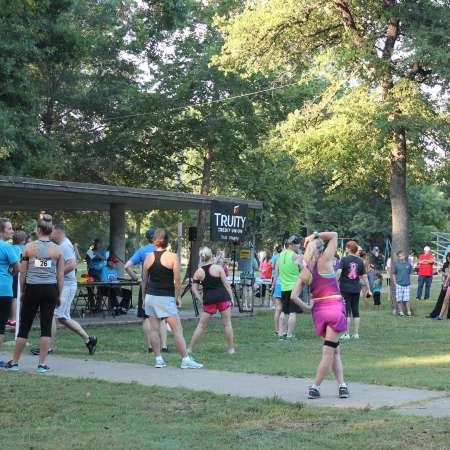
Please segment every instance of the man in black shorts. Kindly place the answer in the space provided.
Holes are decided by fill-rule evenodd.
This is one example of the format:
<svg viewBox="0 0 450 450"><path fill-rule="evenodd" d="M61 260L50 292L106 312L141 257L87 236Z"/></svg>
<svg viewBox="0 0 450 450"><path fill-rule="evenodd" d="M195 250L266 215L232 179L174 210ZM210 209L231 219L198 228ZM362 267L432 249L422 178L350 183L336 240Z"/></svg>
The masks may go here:
<svg viewBox="0 0 450 450"><path fill-rule="evenodd" d="M302 313L300 307L291 301L291 292L299 275L302 258L300 252L301 239L294 235L289 238L287 242L287 248L281 252L278 261L278 268L282 294L281 300L282 304L282 309L284 316L288 320L287 329L287 333L285 333L285 321L279 325L279 335L280 339L286 339L290 340L294 339L293 333L295 326L298 313Z"/></svg>

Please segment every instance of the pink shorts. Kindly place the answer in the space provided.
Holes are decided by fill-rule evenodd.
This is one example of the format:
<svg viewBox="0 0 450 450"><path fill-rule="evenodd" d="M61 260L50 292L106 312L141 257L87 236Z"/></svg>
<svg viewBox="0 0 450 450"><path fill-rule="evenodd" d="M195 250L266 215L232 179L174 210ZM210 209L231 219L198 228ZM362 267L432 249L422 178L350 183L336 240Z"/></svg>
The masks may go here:
<svg viewBox="0 0 450 450"><path fill-rule="evenodd" d="M206 305L203 306L203 311L206 313L210 314L214 314L217 312L222 312L226 310L231 306L231 302L229 301L224 301L218 303Z"/></svg>
<svg viewBox="0 0 450 450"><path fill-rule="evenodd" d="M325 337L327 327L330 327L334 332L341 333L347 331L347 323L345 306L342 300L334 299L336 300L325 300L315 301L313 306L312 313L313 322L315 327L317 336Z"/></svg>

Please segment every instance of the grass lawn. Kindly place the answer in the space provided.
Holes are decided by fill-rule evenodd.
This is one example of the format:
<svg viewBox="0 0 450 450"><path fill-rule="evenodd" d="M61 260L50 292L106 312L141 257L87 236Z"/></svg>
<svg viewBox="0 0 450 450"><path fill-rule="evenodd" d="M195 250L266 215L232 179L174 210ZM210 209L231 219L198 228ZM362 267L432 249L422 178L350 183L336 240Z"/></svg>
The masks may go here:
<svg viewBox="0 0 450 450"><path fill-rule="evenodd" d="M437 322L424 317L431 311L431 304L418 305L414 302L415 316L410 318L393 316L387 305L379 312L362 310L361 339L341 343L346 376L347 380L388 385L416 387L450 391L450 321ZM296 334L299 340L291 343L279 340L273 336L273 314L268 311L261 311L254 317L244 317L234 320L237 354L226 355L226 347L221 321L211 320L210 326L196 347L194 355L206 368L301 377L310 377L314 376L321 352L321 340L314 335L310 314L299 316ZM146 350L146 345L141 326L133 326L89 328L89 333L98 335L99 343L95 358L112 361L153 363ZM55 345L57 355L86 357L86 349L78 337L65 330L58 333ZM196 321L185 321L185 337L189 339L196 325ZM169 364L174 365L179 363L178 355L173 352L166 357ZM171 337L168 345L174 349Z"/></svg>
<svg viewBox="0 0 450 450"><path fill-rule="evenodd" d="M447 420L398 416L388 411L374 411L328 410L288 404L275 400L240 399L204 393L193 393L185 390L157 388L82 380L70 380L55 377L1 372L0 394L3 400L0 417L0 447L5 450L84 449L328 449L448 449L450 444L450 432Z"/></svg>

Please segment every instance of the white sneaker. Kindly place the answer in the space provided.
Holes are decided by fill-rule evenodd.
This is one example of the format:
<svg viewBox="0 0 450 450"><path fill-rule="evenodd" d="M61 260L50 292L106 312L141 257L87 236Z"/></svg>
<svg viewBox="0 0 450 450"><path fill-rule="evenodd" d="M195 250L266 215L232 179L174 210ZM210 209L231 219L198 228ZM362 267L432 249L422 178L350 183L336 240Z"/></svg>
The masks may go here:
<svg viewBox="0 0 450 450"><path fill-rule="evenodd" d="M354 334L350 337L353 339L359 339L359 334Z"/></svg>
<svg viewBox="0 0 450 450"><path fill-rule="evenodd" d="M403 317L404 315L405 314L401 311L398 313L400 314L398 315Z"/></svg>
<svg viewBox="0 0 450 450"><path fill-rule="evenodd" d="M342 335L340 339L343 340L348 340L350 339L350 335L347 333L346 333Z"/></svg>
<svg viewBox="0 0 450 450"><path fill-rule="evenodd" d="M181 364L181 369L199 369L203 367L203 364L197 363L192 357L188 356L184 358L183 357Z"/></svg>
<svg viewBox="0 0 450 450"><path fill-rule="evenodd" d="M234 347L229 349L228 350L228 354L235 354L236 352L235 348Z"/></svg>
<svg viewBox="0 0 450 450"><path fill-rule="evenodd" d="M155 359L155 363L154 367L157 368L165 368L166 366L166 364L163 358L161 357L156 357Z"/></svg>

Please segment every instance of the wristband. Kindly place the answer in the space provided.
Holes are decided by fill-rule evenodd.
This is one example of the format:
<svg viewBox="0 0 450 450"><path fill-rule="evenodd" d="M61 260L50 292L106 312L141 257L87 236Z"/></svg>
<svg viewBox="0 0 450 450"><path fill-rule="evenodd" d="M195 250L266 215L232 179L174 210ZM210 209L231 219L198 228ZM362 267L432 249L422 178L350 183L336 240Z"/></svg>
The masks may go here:
<svg viewBox="0 0 450 450"><path fill-rule="evenodd" d="M320 237L320 233L318 231L314 231L313 234L315 239L318 239Z"/></svg>

